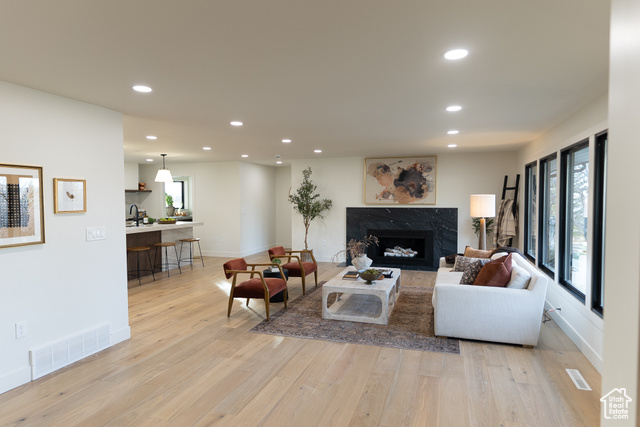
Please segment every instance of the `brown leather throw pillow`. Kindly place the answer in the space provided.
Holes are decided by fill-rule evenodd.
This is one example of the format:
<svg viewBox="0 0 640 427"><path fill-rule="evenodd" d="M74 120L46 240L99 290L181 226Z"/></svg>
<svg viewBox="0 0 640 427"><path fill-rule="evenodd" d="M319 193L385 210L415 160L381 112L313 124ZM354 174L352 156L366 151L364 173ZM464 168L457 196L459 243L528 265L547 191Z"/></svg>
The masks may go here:
<svg viewBox="0 0 640 427"><path fill-rule="evenodd" d="M482 286L505 287L509 282L511 278L512 266L512 255L510 254L491 261L485 264L484 265L478 274L473 285Z"/></svg>

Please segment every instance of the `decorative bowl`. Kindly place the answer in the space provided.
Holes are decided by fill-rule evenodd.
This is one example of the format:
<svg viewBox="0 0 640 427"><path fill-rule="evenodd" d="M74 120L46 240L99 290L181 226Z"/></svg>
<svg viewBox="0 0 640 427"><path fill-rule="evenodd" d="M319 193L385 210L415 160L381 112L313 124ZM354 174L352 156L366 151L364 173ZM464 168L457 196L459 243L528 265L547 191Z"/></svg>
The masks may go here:
<svg viewBox="0 0 640 427"><path fill-rule="evenodd" d="M176 223L176 219L161 219L157 221L160 224L174 224Z"/></svg>
<svg viewBox="0 0 640 427"><path fill-rule="evenodd" d="M360 272L359 275L360 278L366 281L366 284L373 284L373 281L382 278L382 272L376 269L368 269L363 272Z"/></svg>

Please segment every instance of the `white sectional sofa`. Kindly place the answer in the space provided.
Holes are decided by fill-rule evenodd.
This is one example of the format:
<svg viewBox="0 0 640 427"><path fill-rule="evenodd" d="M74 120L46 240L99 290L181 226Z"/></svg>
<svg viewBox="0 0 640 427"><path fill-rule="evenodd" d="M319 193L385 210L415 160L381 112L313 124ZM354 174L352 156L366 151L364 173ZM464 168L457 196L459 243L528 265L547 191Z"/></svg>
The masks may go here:
<svg viewBox="0 0 640 427"><path fill-rule="evenodd" d="M512 262L527 270L531 276L527 289L515 289L507 287L497 287L466 285L459 283L463 273L450 271L454 266L446 263L445 259L441 258L432 299L434 310L435 335L468 339L518 344L525 346L537 346L547 288L547 277L520 255L512 253Z"/></svg>

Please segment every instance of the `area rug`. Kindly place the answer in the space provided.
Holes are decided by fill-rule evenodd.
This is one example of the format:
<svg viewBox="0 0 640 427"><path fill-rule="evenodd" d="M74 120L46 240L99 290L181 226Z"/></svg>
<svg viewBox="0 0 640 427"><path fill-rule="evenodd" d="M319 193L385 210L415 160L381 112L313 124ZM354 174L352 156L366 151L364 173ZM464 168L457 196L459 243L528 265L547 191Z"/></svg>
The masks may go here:
<svg viewBox="0 0 640 427"><path fill-rule="evenodd" d="M292 337L405 349L456 354L460 354L459 339L435 338L433 323L433 308L431 302L433 288L421 287L402 287L395 307L390 317L388 325L380 325L357 322L327 320L322 318L322 292L320 283L318 287L288 303L288 308L272 314L270 321L263 321L251 329L250 332Z"/></svg>

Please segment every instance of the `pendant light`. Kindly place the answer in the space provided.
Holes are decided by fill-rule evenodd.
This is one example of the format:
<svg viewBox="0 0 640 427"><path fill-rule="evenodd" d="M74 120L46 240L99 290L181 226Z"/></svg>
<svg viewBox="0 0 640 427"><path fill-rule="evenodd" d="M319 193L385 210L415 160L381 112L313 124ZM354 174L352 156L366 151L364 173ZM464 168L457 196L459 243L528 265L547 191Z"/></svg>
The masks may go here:
<svg viewBox="0 0 640 427"><path fill-rule="evenodd" d="M173 182L173 179L171 173L165 166L165 158L166 154L161 154L161 155L163 159L163 165L162 169L158 170L157 174L155 178L155 182Z"/></svg>

